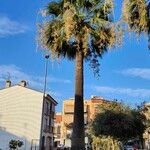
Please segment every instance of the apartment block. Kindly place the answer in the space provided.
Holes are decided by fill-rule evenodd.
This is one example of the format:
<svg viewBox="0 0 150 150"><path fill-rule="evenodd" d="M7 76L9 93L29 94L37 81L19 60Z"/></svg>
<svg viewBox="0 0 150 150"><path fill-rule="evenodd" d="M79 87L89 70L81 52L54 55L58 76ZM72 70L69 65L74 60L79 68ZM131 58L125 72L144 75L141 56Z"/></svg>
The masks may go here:
<svg viewBox="0 0 150 150"><path fill-rule="evenodd" d="M70 147L71 145L71 140L70 140L72 133L73 120L74 110L74 99L70 99L68 100L64 100L63 102L62 115L61 132L61 144L65 145L66 147ZM110 101L105 100L101 97L96 96L92 96L90 100L84 100L84 122L86 130L85 132L86 137L85 138L85 142L87 145L89 141L88 138L88 128L87 128L89 123L93 120L96 114L99 110L99 105L108 105L108 103L113 103Z"/></svg>
<svg viewBox="0 0 150 150"><path fill-rule="evenodd" d="M63 106L61 116L62 121L60 123L59 121L59 126L61 126L60 133L59 132L60 140L59 138L60 144L61 144L67 147L71 147L71 139L73 124L74 106L74 100L72 97L71 99L63 101ZM114 101L110 101L106 100L101 97L96 96L92 96L90 100L84 100L84 113L85 129L85 142L88 146L89 141L88 136L88 124L93 120L95 116L99 111L99 107L102 106L109 107L110 104L114 103ZM150 127L148 128L147 128L143 136L144 142L144 146L146 149L150 149ZM145 113L147 119L150 119L150 103L146 103L145 105L147 109L147 110ZM60 118L60 113L59 116Z"/></svg>
<svg viewBox="0 0 150 150"><path fill-rule="evenodd" d="M54 128L54 147L56 148L60 146L61 142L61 133L62 119L62 114L60 113L56 113L55 117Z"/></svg>
<svg viewBox="0 0 150 150"><path fill-rule="evenodd" d="M22 150L37 150L39 149L40 137L42 137L42 144L43 150L52 150L54 145L54 133L53 135L54 129L54 121L55 107L58 103L48 94L47 93L44 97L42 92L28 88L26 83L25 81L21 81L21 83L17 85L11 86L11 82L7 80L6 84L6 88L0 90L0 149L4 150L9 149L8 145L10 140L19 140L23 142ZM44 101L44 113L42 113L43 103ZM42 120L43 118L43 124L41 124Z"/></svg>

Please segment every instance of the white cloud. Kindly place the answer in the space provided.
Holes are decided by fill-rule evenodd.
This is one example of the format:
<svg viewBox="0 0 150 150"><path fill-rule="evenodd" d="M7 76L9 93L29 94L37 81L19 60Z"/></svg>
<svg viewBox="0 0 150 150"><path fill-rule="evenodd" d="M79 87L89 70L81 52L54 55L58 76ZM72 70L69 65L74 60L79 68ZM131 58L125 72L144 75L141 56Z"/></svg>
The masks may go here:
<svg viewBox="0 0 150 150"><path fill-rule="evenodd" d="M24 33L29 29L28 26L25 25L16 21L11 20L11 19L6 16L2 15L0 15L0 37L3 37L11 35L19 34Z"/></svg>
<svg viewBox="0 0 150 150"><path fill-rule="evenodd" d="M0 65L0 82L4 82L5 80L9 79L14 83L12 84L17 84L22 80L26 80L28 82L29 86L37 89L43 89L44 85L44 77L40 76L36 76L28 74L22 71L21 68L18 67L14 65ZM47 79L47 86L50 83L55 83L70 84L71 82L71 81L67 79L68 80L64 79L58 78L52 76L48 76ZM50 90L49 93L55 96L58 97L61 95L59 92L53 91ZM49 90L48 88L46 89Z"/></svg>
<svg viewBox="0 0 150 150"><path fill-rule="evenodd" d="M121 71L118 72L120 73L127 76L135 77L139 77L145 79L150 80L150 68L128 68L130 69L125 69Z"/></svg>
<svg viewBox="0 0 150 150"><path fill-rule="evenodd" d="M107 86L92 86L92 88L94 88L97 92L107 94L123 95L125 95L138 98L150 98L150 89L143 89L139 88L135 89L129 88L115 88Z"/></svg>
<svg viewBox="0 0 150 150"><path fill-rule="evenodd" d="M47 82L51 82L60 83L64 83L68 84L72 82L71 81L67 79L55 78L57 77L52 76L48 76L47 78ZM40 82L43 82L44 81L44 77L36 77L36 80Z"/></svg>
<svg viewBox="0 0 150 150"><path fill-rule="evenodd" d="M21 80L25 80L29 82L29 86L30 85L33 87L37 87L35 86L41 87L42 85L42 83L37 81L36 77L35 77L31 75L29 75L21 71L21 69L14 65L7 65L9 66L5 65L1 65L0 68L0 81L6 81L4 80L9 79L11 80L15 83L17 83L21 81Z"/></svg>
<svg viewBox="0 0 150 150"><path fill-rule="evenodd" d="M64 83L68 84L72 82L71 81L67 79L60 79L53 77L48 77L48 82L55 82L60 83Z"/></svg>

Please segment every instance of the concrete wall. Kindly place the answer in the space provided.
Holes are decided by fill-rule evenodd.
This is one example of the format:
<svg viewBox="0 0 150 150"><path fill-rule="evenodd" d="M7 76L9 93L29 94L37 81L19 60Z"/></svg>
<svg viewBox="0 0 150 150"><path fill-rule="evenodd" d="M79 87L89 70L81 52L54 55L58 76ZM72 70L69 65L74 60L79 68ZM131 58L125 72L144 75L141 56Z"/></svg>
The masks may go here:
<svg viewBox="0 0 150 150"><path fill-rule="evenodd" d="M2 148L2 150L6 150L8 146L8 141L11 139L18 139L23 140L24 144L23 150L29 150L31 146L31 142L40 138L40 128L41 126L40 121L41 123L42 104L43 94L20 86L15 86L1 90L0 91L0 148Z"/></svg>

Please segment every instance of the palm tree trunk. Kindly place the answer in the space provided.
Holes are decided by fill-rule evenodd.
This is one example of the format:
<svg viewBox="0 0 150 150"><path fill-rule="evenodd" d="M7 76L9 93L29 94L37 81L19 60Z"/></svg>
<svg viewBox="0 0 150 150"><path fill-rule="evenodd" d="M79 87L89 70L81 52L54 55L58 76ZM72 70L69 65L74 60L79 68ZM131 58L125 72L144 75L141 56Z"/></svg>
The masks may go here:
<svg viewBox="0 0 150 150"><path fill-rule="evenodd" d="M84 108L83 91L83 81L84 83L83 74L83 53L81 52L77 52L76 55L76 59L75 78L75 96L74 113L74 118L73 129L71 150L83 150L85 149L84 134Z"/></svg>

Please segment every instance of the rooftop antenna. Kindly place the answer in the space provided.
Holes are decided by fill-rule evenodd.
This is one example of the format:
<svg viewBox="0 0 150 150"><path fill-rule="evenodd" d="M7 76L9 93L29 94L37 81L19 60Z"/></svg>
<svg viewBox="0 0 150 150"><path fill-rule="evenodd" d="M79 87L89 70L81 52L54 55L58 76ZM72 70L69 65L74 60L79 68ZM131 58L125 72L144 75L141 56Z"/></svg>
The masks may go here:
<svg viewBox="0 0 150 150"><path fill-rule="evenodd" d="M11 78L11 76L9 72L8 72L4 75L2 75L2 78L5 80L10 80Z"/></svg>

